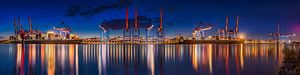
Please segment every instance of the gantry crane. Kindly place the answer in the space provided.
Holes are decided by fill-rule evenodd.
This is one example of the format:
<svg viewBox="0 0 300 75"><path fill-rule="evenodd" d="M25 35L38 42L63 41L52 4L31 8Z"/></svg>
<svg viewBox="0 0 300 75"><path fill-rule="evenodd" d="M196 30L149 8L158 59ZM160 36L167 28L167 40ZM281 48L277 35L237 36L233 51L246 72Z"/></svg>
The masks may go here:
<svg viewBox="0 0 300 75"><path fill-rule="evenodd" d="M53 27L54 30L56 30L60 31L59 35L63 37L62 39L67 39L67 35L70 34L71 30L68 28L61 28Z"/></svg>
<svg viewBox="0 0 300 75"><path fill-rule="evenodd" d="M160 8L160 21L159 26L157 30L157 42L163 42L164 40L164 36L165 36L164 32L163 19L163 8Z"/></svg>
<svg viewBox="0 0 300 75"><path fill-rule="evenodd" d="M140 43L141 42L140 35L140 30L139 26L140 26L138 14L138 12L137 7L134 12L134 24L133 37L132 38L134 43Z"/></svg>
<svg viewBox="0 0 300 75"><path fill-rule="evenodd" d="M151 24L151 25L146 28L146 37L145 42L153 42L153 38L154 38L153 34L152 30L153 32L154 25Z"/></svg>
<svg viewBox="0 0 300 75"><path fill-rule="evenodd" d="M229 16L226 16L225 24L225 28L222 28L218 29L218 33L220 37L221 38L225 38L226 40L231 39L231 35L233 35L234 38L238 38L236 37L239 32L239 18L240 20L239 16L235 16L235 28L233 29L229 29Z"/></svg>
<svg viewBox="0 0 300 75"><path fill-rule="evenodd" d="M62 37L64 37L60 39L68 39L67 35L68 36L71 32L71 29L69 27L65 26L66 27L53 27L54 30L58 30L59 31L59 35ZM61 25L64 25L64 22L62 22Z"/></svg>
<svg viewBox="0 0 300 75"><path fill-rule="evenodd" d="M285 38L282 40L287 40L285 41L291 43L293 40L292 41L293 37L294 37L297 35L286 31L283 33L280 32L280 26L278 23L277 28L277 29L275 33L271 33L270 32L269 37L274 37L272 38L278 41L281 39L279 38Z"/></svg>
<svg viewBox="0 0 300 75"><path fill-rule="evenodd" d="M201 39L205 38L205 31L210 30L212 27L212 25L208 23L200 22L201 23L197 24L193 31L193 33L192 33L194 38L197 40L203 40Z"/></svg>
<svg viewBox="0 0 300 75"><path fill-rule="evenodd" d="M103 42L109 42L109 29L107 26L106 28L104 24L105 22L104 20L103 22L100 26L99 24L100 31L101 29L100 37L100 41Z"/></svg>

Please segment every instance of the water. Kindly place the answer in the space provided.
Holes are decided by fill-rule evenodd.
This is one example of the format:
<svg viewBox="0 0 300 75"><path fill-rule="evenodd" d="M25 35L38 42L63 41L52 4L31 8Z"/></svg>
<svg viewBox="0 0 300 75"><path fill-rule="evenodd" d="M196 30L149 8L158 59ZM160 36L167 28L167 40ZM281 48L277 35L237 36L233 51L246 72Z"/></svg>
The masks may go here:
<svg viewBox="0 0 300 75"><path fill-rule="evenodd" d="M19 44L2 44L0 47L0 73L5 75L20 74L30 75L41 74L46 75L44 74L52 75L56 74L73 75L79 74L80 75L96 75L100 74L107 75L175 75L194 75L198 74L205 75L246 75L274 75L278 74L279 69L282 64L284 55L282 51L287 45L265 44L207 44L185 45L106 45L62 44L27 44L23 45ZM288 47L294 48L298 46L292 45Z"/></svg>

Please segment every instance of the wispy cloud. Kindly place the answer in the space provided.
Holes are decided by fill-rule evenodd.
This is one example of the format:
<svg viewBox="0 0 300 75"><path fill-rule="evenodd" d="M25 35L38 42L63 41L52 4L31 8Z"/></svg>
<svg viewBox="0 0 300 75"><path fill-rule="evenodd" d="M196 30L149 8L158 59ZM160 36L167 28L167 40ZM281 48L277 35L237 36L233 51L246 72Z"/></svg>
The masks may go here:
<svg viewBox="0 0 300 75"><path fill-rule="evenodd" d="M126 2L118 2L103 4L99 6L95 7L85 7L82 5L70 5L65 14L65 16L72 17L76 16L91 17L96 15L100 13L102 13L108 10L121 8L125 8L126 6L130 6L132 4L132 0L126 0Z"/></svg>

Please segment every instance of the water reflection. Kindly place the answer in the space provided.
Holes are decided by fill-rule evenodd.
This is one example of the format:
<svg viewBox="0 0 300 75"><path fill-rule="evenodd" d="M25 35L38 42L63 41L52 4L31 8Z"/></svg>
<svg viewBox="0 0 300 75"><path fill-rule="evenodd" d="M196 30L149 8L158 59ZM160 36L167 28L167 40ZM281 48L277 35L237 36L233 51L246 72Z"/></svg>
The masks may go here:
<svg viewBox="0 0 300 75"><path fill-rule="evenodd" d="M9 63L8 67L17 67L6 72L10 74L26 75L31 74L46 74L50 75L63 74L75 75L84 74L91 74L108 75L112 74L131 75L161 75L165 74L169 75L176 74L225 74L227 75L264 73L265 74L276 74L278 66L282 65L283 58L282 50L286 45L266 44L205 44L185 45L181 44L175 45L114 45L89 45L67 44L17 44L15 45L6 46L9 51L1 51L4 52L9 52L6 56L11 58L14 57L15 63ZM1 59L6 59L5 57L1 57ZM296 46L289 46L294 48ZM1 63L7 63L5 62L0 62Z"/></svg>
<svg viewBox="0 0 300 75"><path fill-rule="evenodd" d="M50 75L54 75L55 74L55 70L56 66L55 67L56 63L56 52L55 54L56 50L55 52L55 46L52 44L48 45L46 45L46 50L45 48L46 52L46 56L47 70L47 74Z"/></svg>
<svg viewBox="0 0 300 75"><path fill-rule="evenodd" d="M17 59L16 57L17 61L16 59L17 63L16 62L17 67L15 68L17 68L16 72L20 75L24 75L24 57L25 59L24 53L25 55L24 50L24 46L23 46L20 44L18 44L17 47Z"/></svg>
<svg viewBox="0 0 300 75"><path fill-rule="evenodd" d="M154 63L155 65L154 60L154 46L152 45L147 45L148 48L146 49L148 50L147 53L147 64L149 71L150 69L150 74L153 75L154 75L155 69Z"/></svg>

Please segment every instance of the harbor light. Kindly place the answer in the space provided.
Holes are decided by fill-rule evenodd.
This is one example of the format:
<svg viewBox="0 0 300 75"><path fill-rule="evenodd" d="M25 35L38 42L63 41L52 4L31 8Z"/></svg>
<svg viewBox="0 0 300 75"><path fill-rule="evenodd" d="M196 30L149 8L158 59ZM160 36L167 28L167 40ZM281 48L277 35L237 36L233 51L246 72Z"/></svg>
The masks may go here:
<svg viewBox="0 0 300 75"><path fill-rule="evenodd" d="M239 38L242 39L245 37L242 35L240 35Z"/></svg>
<svg viewBox="0 0 300 75"><path fill-rule="evenodd" d="M243 33L239 33L238 36L239 39L245 39L246 35Z"/></svg>
<svg viewBox="0 0 300 75"><path fill-rule="evenodd" d="M52 31L48 31L47 34L54 34L54 32Z"/></svg>

